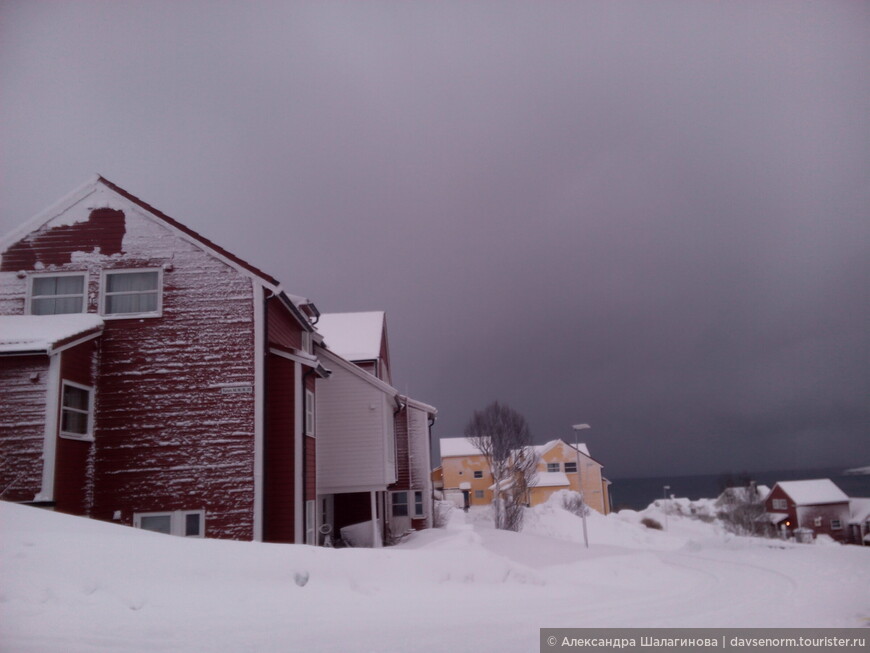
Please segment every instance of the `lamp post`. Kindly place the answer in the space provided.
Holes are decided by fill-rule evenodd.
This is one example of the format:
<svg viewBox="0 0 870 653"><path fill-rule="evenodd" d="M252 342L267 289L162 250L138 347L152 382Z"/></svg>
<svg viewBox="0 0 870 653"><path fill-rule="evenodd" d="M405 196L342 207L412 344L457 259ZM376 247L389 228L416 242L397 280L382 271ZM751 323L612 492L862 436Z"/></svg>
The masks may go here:
<svg viewBox="0 0 870 653"><path fill-rule="evenodd" d="M667 499L667 493L670 489L670 485L663 485L663 502L662 506L664 514L665 526L664 530L667 531L668 529L668 517L667 508L665 502Z"/></svg>
<svg viewBox="0 0 870 653"><path fill-rule="evenodd" d="M579 431L591 428L589 425L585 424L576 424L572 426L575 436L575 447L578 483L578 490L583 500L582 480L580 468ZM589 548L586 515L586 505L584 498L581 508L581 513L583 529L584 544L587 549Z"/></svg>

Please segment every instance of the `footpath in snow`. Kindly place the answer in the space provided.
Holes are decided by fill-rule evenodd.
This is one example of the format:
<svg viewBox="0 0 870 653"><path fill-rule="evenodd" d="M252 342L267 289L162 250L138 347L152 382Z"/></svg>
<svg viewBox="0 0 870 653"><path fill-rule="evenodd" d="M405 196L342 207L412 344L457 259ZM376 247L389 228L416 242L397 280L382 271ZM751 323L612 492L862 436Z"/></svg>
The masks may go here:
<svg viewBox="0 0 870 653"><path fill-rule="evenodd" d="M644 516L666 521L656 510L589 516L590 549L583 547L580 519L552 502L529 511L522 534L494 530L485 511L467 514L455 510L446 528L416 533L399 546L379 550L343 549L177 538L0 502L0 652L119 652L428 651L537 651L539 627L851 627L870 626L870 548L825 544L802 545L729 535L714 523L670 515L667 532L648 529L639 523Z"/></svg>

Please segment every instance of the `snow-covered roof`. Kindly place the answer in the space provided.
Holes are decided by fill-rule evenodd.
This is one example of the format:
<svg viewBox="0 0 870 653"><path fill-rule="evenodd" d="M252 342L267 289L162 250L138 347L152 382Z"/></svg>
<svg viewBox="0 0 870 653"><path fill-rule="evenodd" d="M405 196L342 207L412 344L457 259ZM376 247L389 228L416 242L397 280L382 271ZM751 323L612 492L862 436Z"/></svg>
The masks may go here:
<svg viewBox="0 0 870 653"><path fill-rule="evenodd" d="M767 512L769 513L764 513L757 518L756 521L761 522L769 522L773 524L777 524L788 517L788 513L772 512Z"/></svg>
<svg viewBox="0 0 870 653"><path fill-rule="evenodd" d="M101 332L104 322L99 315L84 313L82 314L47 315L8 315L0 316L0 353L43 352L49 355L57 345L69 343L78 337Z"/></svg>
<svg viewBox="0 0 870 653"><path fill-rule="evenodd" d="M811 505L849 502L848 496L829 479L814 479L812 480L787 481L776 483L797 505Z"/></svg>
<svg viewBox="0 0 870 653"><path fill-rule="evenodd" d="M467 456L482 455L481 451L465 438L461 437L459 438L444 438L440 439L440 449L441 457L461 456L462 457Z"/></svg>
<svg viewBox="0 0 870 653"><path fill-rule="evenodd" d="M531 484L532 487L554 487L569 486L570 484L567 475L562 472L538 472Z"/></svg>
<svg viewBox="0 0 870 653"><path fill-rule="evenodd" d="M337 313L322 313L316 325L317 330L324 336L326 347L350 361L371 360L379 358L384 329L385 315L384 311L373 311L369 312Z"/></svg>
<svg viewBox="0 0 870 653"><path fill-rule="evenodd" d="M573 449L575 445L566 442L560 438L558 438L541 445L535 446L535 451L540 457L552 448L561 442ZM577 449L586 456L591 458L587 445L584 443L578 443Z"/></svg>
<svg viewBox="0 0 870 653"><path fill-rule="evenodd" d="M850 498L850 523L854 523L859 524L870 520L870 498Z"/></svg>

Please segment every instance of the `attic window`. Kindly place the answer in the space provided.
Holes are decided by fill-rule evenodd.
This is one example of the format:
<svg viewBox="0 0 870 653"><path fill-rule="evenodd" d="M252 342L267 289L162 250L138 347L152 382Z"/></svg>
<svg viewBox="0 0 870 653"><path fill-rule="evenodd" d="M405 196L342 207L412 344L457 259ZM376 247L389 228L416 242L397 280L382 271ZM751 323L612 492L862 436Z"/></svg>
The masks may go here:
<svg viewBox="0 0 870 653"><path fill-rule="evenodd" d="M161 270L138 270L108 271L104 272L103 287L103 315L148 316L155 316L160 314L162 308L161 295Z"/></svg>
<svg viewBox="0 0 870 653"><path fill-rule="evenodd" d="M30 291L29 312L33 315L49 315L82 313L84 309L85 274L80 273L75 274L45 275L30 276Z"/></svg>

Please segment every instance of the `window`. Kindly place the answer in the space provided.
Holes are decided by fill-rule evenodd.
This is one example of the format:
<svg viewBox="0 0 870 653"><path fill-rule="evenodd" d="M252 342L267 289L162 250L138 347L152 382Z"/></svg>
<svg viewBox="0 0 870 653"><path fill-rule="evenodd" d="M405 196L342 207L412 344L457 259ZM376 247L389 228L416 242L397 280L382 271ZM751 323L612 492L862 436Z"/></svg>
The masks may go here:
<svg viewBox="0 0 870 653"><path fill-rule="evenodd" d="M29 313L33 315L48 315L82 313L85 308L85 275L81 273L46 276L42 275L30 277Z"/></svg>
<svg viewBox="0 0 870 653"><path fill-rule="evenodd" d="M143 513L134 513L134 526L149 531L179 536L204 538L204 524L205 514L204 510L183 511Z"/></svg>
<svg viewBox="0 0 870 653"><path fill-rule="evenodd" d="M482 479L483 477L483 471L474 471L473 473L473 477L476 479Z"/></svg>
<svg viewBox="0 0 870 653"><path fill-rule="evenodd" d="M414 518L423 518L425 515L424 492L420 491L414 491Z"/></svg>
<svg viewBox="0 0 870 653"><path fill-rule="evenodd" d="M161 298L161 270L142 270L128 271L104 271L103 290L103 315L159 315L162 309Z"/></svg>
<svg viewBox="0 0 870 653"><path fill-rule="evenodd" d="M568 462L564 463L564 471L567 473L576 473L577 471L577 463L575 462Z"/></svg>
<svg viewBox="0 0 870 653"><path fill-rule="evenodd" d="M392 516L409 516L408 496L407 492L401 491L403 492L396 492L392 493Z"/></svg>
<svg viewBox="0 0 870 653"><path fill-rule="evenodd" d="M305 390L305 417L304 430L306 435L313 436L315 435L315 396L313 392L309 390Z"/></svg>
<svg viewBox="0 0 870 653"><path fill-rule="evenodd" d="M92 388L73 383L68 381L64 381L62 391L61 424L60 434L66 437L85 440L92 439L92 415L93 411L92 394Z"/></svg>
<svg viewBox="0 0 870 653"><path fill-rule="evenodd" d="M822 517L816 517L814 520L814 527L821 527L823 521Z"/></svg>
<svg viewBox="0 0 870 653"><path fill-rule="evenodd" d="M547 463L547 472L559 472L560 470L560 463L556 462L557 463Z"/></svg>
<svg viewBox="0 0 870 653"><path fill-rule="evenodd" d="M787 510L787 501L784 499L773 499L772 504L774 510Z"/></svg>
<svg viewBox="0 0 870 653"><path fill-rule="evenodd" d="M483 499L484 497L484 490L475 490L474 493L474 497L478 499Z"/></svg>
<svg viewBox="0 0 870 653"><path fill-rule="evenodd" d="M838 530L842 529L842 524L840 519L832 519L831 522L831 529L834 530Z"/></svg>

